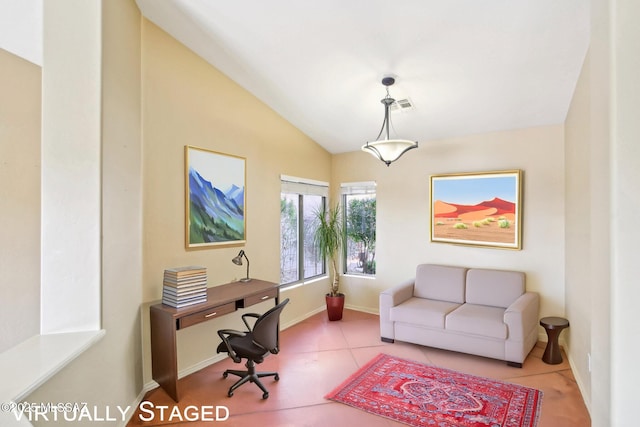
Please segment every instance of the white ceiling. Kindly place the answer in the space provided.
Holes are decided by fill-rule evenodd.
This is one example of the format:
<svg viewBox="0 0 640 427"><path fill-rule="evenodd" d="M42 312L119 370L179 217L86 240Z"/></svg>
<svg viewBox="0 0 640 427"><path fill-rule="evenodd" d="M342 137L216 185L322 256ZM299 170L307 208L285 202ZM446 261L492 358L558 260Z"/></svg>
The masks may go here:
<svg viewBox="0 0 640 427"><path fill-rule="evenodd" d="M380 80L386 75L396 76L396 84L389 89L395 99L410 98L415 109L391 114L397 137L416 140L423 146L431 140L477 133L563 123L589 43L589 0L317 0L313 1L287 0L135 0L143 14L254 95L332 153L358 150L362 144L375 139L382 123L383 107L379 101L386 94ZM27 4L21 0L1 0L16 10ZM30 0L30 7L38 12L41 0ZM8 39L21 40L19 34Z"/></svg>
<svg viewBox="0 0 640 427"><path fill-rule="evenodd" d="M415 106L414 110L392 113L392 121L398 137L425 142L436 139L491 131L563 123L589 43L589 2L585 0L323 0L310 1L290 0L199 1L194 0L136 0L143 14L261 100L332 153L358 150L367 140L374 140L381 126L384 112L380 100L386 94L380 80L387 74L396 76L396 84L389 89L395 99L410 98Z"/></svg>

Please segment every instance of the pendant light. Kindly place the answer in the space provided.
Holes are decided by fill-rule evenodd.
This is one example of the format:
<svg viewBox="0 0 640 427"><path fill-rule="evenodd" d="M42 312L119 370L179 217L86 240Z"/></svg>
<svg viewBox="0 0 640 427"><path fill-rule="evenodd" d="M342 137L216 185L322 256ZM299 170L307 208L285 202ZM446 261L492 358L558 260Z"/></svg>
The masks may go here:
<svg viewBox="0 0 640 427"><path fill-rule="evenodd" d="M389 130L390 124L390 118L389 114L390 106L396 101L389 95L389 87L395 83L394 77L384 77L381 82L386 88L386 96L380 101L384 105L385 113L384 120L379 134L374 142L368 142L362 146L362 150L371 154L383 162L388 166L393 162L399 159L405 152L418 147L418 142L414 141L398 139L390 139L390 134ZM380 138L384 135L384 139Z"/></svg>

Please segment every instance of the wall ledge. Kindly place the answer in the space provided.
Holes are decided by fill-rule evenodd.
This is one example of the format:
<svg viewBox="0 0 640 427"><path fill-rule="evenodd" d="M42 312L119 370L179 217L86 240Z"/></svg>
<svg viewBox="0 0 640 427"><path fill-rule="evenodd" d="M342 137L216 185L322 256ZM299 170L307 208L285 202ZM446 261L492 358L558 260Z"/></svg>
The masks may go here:
<svg viewBox="0 0 640 427"><path fill-rule="evenodd" d="M0 377L2 381L0 385L0 402L20 402L54 375L102 338L106 333L104 329L92 331L36 335L0 354Z"/></svg>

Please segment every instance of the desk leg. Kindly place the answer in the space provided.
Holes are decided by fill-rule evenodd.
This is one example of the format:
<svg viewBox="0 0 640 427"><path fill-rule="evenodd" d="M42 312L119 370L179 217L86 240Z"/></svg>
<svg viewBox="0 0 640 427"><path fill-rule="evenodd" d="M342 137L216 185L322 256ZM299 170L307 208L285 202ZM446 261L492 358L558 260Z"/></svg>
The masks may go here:
<svg viewBox="0 0 640 427"><path fill-rule="evenodd" d="M174 401L179 402L178 389L176 329L175 320L170 316L152 307L150 311L151 325L150 323L151 335L152 377L167 393Z"/></svg>

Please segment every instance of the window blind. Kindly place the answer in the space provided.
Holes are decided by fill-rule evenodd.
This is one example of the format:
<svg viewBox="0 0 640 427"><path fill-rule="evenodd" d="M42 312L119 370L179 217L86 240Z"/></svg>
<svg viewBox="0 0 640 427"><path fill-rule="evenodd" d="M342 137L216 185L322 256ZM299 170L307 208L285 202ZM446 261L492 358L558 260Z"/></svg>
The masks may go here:
<svg viewBox="0 0 640 427"><path fill-rule="evenodd" d="M341 194L346 195L357 195L376 194L376 181L366 181L364 182L341 183Z"/></svg>
<svg viewBox="0 0 640 427"><path fill-rule="evenodd" d="M329 184L325 182L312 180L303 178L291 177L292 176L281 175L281 193L289 193L307 195L314 195L328 197L328 188Z"/></svg>

